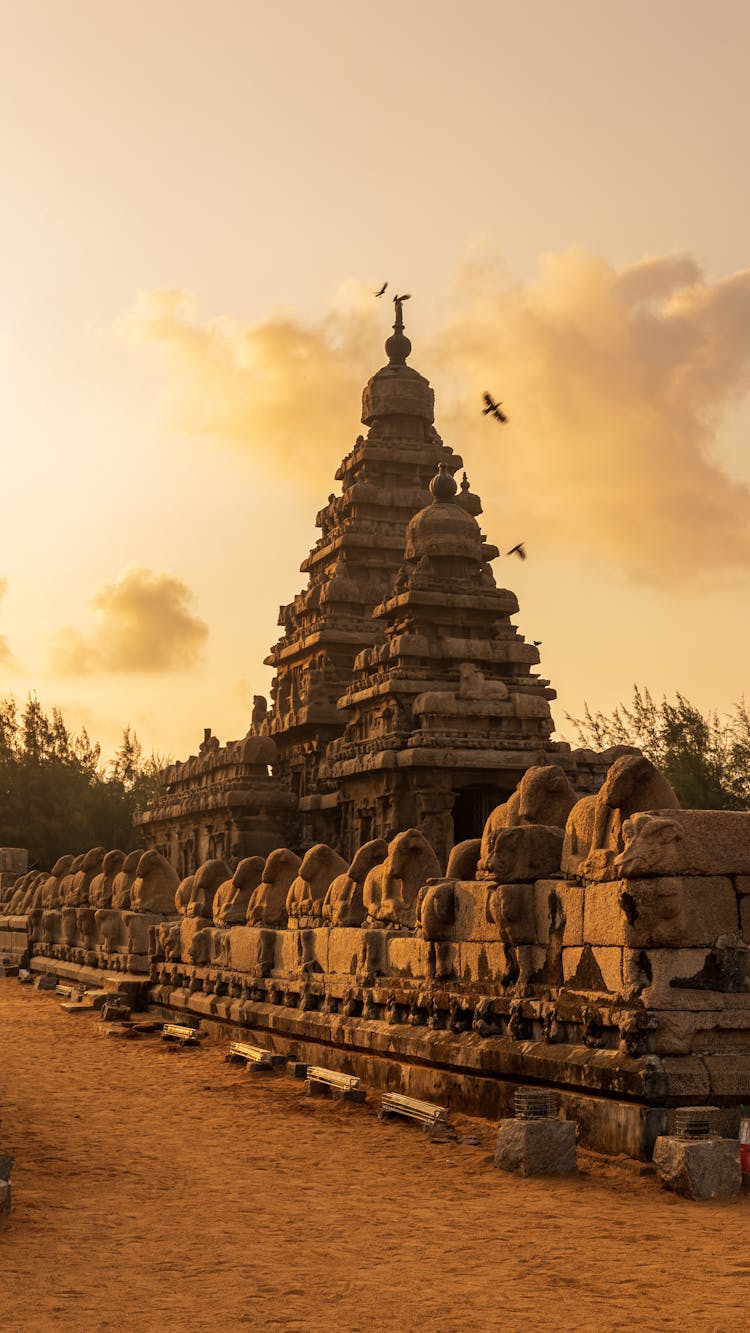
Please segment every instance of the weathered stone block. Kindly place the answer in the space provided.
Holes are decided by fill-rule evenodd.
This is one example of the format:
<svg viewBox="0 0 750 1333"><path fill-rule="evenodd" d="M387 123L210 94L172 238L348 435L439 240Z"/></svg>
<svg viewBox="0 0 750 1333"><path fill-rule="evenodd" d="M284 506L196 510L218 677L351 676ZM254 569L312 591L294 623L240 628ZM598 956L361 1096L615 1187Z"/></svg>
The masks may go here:
<svg viewBox="0 0 750 1333"><path fill-rule="evenodd" d="M234 970L240 972L254 972L260 965L260 943L261 931L258 927L240 926L233 926L229 932L229 943L230 967Z"/></svg>
<svg viewBox="0 0 750 1333"><path fill-rule="evenodd" d="M414 937L402 936L388 932L386 940L387 962L387 974L417 978L426 976L428 970L429 942Z"/></svg>
<svg viewBox="0 0 750 1333"><path fill-rule="evenodd" d="M702 1060L694 1056L663 1057L662 1062L668 1081L668 1093L669 1097L698 1098L705 1103L708 1099L710 1083L706 1067Z"/></svg>
<svg viewBox="0 0 750 1333"><path fill-rule="evenodd" d="M497 919L496 935L501 935L514 945L532 944L536 942L535 891L533 883L500 883L497 887L492 898L492 907Z"/></svg>
<svg viewBox="0 0 750 1333"><path fill-rule="evenodd" d="M649 1008L658 1009L707 1010L724 1008L728 1000L731 1007L733 998L722 962L721 954L716 949L624 949L623 954L623 972L627 986L632 986ZM739 991L734 1003L737 1007L745 1004Z"/></svg>
<svg viewBox="0 0 750 1333"><path fill-rule="evenodd" d="M567 989L603 993L619 993L623 986L623 952L622 948L606 947L597 947L587 944L583 948L576 946L563 948L563 981Z"/></svg>
<svg viewBox="0 0 750 1333"><path fill-rule="evenodd" d="M275 932L274 972L283 975L291 975L297 968L299 955L297 938L298 932L293 929L282 929Z"/></svg>
<svg viewBox="0 0 750 1333"><path fill-rule="evenodd" d="M713 944L719 936L736 932L739 924L736 895L729 877L660 877L619 880L587 885L585 889L584 939L593 944L619 944L630 947L690 947Z"/></svg>
<svg viewBox="0 0 750 1333"><path fill-rule="evenodd" d="M560 880L540 879L534 885L534 918L535 940L540 944L547 944L552 936L559 935L564 945L581 945L583 941L583 917L584 891L580 885Z"/></svg>
<svg viewBox="0 0 750 1333"><path fill-rule="evenodd" d="M333 927L330 932L328 951L330 974L349 976L356 975L361 965L363 942L363 933L361 929L345 927Z"/></svg>
<svg viewBox="0 0 750 1333"><path fill-rule="evenodd" d="M653 1162L664 1187L690 1199L699 1200L733 1196L739 1193L742 1181L738 1141L732 1139L684 1140L671 1136L659 1136L655 1142Z"/></svg>
<svg viewBox="0 0 750 1333"><path fill-rule="evenodd" d="M738 984L735 967L735 950L725 951L688 948L684 949L625 949L623 961L625 984L639 991L642 1000L648 1007L669 1010L720 1010L735 999L736 1007L745 1007L747 1002L742 996L742 991L720 990L719 986L726 987Z"/></svg>
<svg viewBox="0 0 750 1333"><path fill-rule="evenodd" d="M736 875L734 881L736 890L740 897L747 895L750 895L750 875Z"/></svg>
<svg viewBox="0 0 750 1333"><path fill-rule="evenodd" d="M740 932L744 941L750 945L750 896L742 896L739 900L740 922Z"/></svg>
<svg viewBox="0 0 750 1333"><path fill-rule="evenodd" d="M499 936L497 926L490 912L490 908L494 886L491 882L473 881L456 881L454 890L455 918L451 935L454 940L493 941Z"/></svg>
<svg viewBox="0 0 750 1333"><path fill-rule="evenodd" d="M494 1162L494 1168L526 1176L572 1173L576 1171L576 1125L574 1121L548 1120L525 1120L507 1119L499 1123Z"/></svg>
<svg viewBox="0 0 750 1333"><path fill-rule="evenodd" d="M750 811L674 810L633 814L623 825L624 851L614 860L614 873L623 878L637 878L653 875L750 875Z"/></svg>
<svg viewBox="0 0 750 1333"><path fill-rule="evenodd" d="M465 983L501 982L507 969L507 951L499 940L483 942L461 941L458 946L457 973Z"/></svg>
<svg viewBox="0 0 750 1333"><path fill-rule="evenodd" d="M750 1099L750 1054L738 1051L726 1054L707 1054L702 1057L710 1083L711 1097L728 1097L738 1101Z"/></svg>

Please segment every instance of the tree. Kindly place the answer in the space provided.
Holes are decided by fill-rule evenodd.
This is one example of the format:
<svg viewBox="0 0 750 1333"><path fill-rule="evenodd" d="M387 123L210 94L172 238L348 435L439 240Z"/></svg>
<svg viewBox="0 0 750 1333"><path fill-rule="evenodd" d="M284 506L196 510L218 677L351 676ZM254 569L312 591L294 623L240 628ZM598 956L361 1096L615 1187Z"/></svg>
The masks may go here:
<svg viewBox="0 0 750 1333"><path fill-rule="evenodd" d="M599 750L622 744L637 746L668 778L684 808L746 809L750 807L750 714L744 700L735 705L730 716L720 717L715 710L704 714L679 692L672 703L665 697L657 704L647 689L635 685L632 705L618 704L611 714L592 712L586 704L582 720L565 715L575 729L580 745Z"/></svg>
<svg viewBox="0 0 750 1333"><path fill-rule="evenodd" d="M0 701L0 845L28 847L31 864L49 868L62 853L82 851L94 845L130 850L136 843L133 818L160 789L157 772L168 762L153 755L144 760L138 737L127 727L115 759L107 766L102 764L100 746L91 740L85 728L73 736L56 707L48 717L35 695L30 695L21 715L13 697Z"/></svg>

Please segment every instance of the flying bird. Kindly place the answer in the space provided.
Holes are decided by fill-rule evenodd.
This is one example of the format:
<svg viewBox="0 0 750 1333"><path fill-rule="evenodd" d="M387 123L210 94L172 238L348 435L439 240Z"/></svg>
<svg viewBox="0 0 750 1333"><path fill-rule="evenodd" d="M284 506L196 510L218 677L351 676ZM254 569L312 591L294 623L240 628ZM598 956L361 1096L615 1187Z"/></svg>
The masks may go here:
<svg viewBox="0 0 750 1333"><path fill-rule="evenodd" d="M494 402L490 394L486 390L483 394L483 400L486 405L483 409L483 415L492 414L500 423L506 423L508 419L501 409L501 403Z"/></svg>
<svg viewBox="0 0 750 1333"><path fill-rule="evenodd" d="M381 297L385 292L388 286L387 280L382 286L380 290L374 294L377 297Z"/></svg>
<svg viewBox="0 0 750 1333"><path fill-rule="evenodd" d="M533 641L533 646L538 647L542 646L542 641Z"/></svg>
<svg viewBox="0 0 750 1333"><path fill-rule="evenodd" d="M410 294L403 294L405 295L398 296L398 295L394 297L394 303L401 302L405 301L411 298Z"/></svg>
<svg viewBox="0 0 750 1333"><path fill-rule="evenodd" d="M506 555L516 554L521 560L525 560L527 556L525 549L525 542L520 542L506 552Z"/></svg>

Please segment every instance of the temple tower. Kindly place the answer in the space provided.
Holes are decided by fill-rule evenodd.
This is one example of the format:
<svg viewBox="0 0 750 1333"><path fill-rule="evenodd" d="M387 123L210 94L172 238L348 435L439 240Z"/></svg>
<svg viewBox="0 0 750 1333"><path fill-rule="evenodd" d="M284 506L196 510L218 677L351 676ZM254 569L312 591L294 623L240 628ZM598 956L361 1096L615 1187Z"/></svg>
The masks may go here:
<svg viewBox="0 0 750 1333"><path fill-rule="evenodd" d="M496 587L490 564L499 552L485 542L475 517L482 507L465 482L461 494L444 463L430 485L432 500L407 525L404 560L391 589L373 616L384 632L381 641L361 651L355 662L352 682L339 701L348 721L342 737L330 743L324 775L340 792L340 837L345 853L373 837L390 838L403 827L416 826L429 838L444 865L453 842L480 835L489 811L512 791L523 772L533 763L571 765L569 748L549 741L554 727L548 702L556 696L548 681L531 672L540 655L510 623L519 606L514 592Z"/></svg>
<svg viewBox="0 0 750 1333"><path fill-rule="evenodd" d="M429 501L428 484L442 462L450 475L462 467L462 461L441 439L434 426L434 394L427 380L406 363L412 346L404 332L401 306L398 302L393 334L385 344L389 362L372 377L363 391L362 420L368 430L342 462L336 474L342 493L331 495L315 521L322 534L301 567L308 579L306 588L280 610L279 622L284 632L265 660L276 671L267 728L278 746L278 775L298 803L306 831L303 839L327 832L337 801L335 786L322 776L321 767L328 743L342 734L345 718L336 703L349 685L355 657L383 631L371 614L388 592L402 560L407 522Z"/></svg>

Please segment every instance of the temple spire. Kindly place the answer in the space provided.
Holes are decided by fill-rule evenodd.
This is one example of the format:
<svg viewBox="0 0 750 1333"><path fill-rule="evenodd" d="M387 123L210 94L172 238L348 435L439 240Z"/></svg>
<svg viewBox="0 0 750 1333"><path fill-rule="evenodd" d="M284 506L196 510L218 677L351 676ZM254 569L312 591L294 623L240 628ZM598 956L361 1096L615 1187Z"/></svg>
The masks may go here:
<svg viewBox="0 0 750 1333"><path fill-rule="evenodd" d="M394 331L386 342L385 349L389 359L389 364L394 366L405 365L406 360L412 349L411 342L404 333L403 312L403 302L410 299L410 294L394 297L395 314Z"/></svg>

